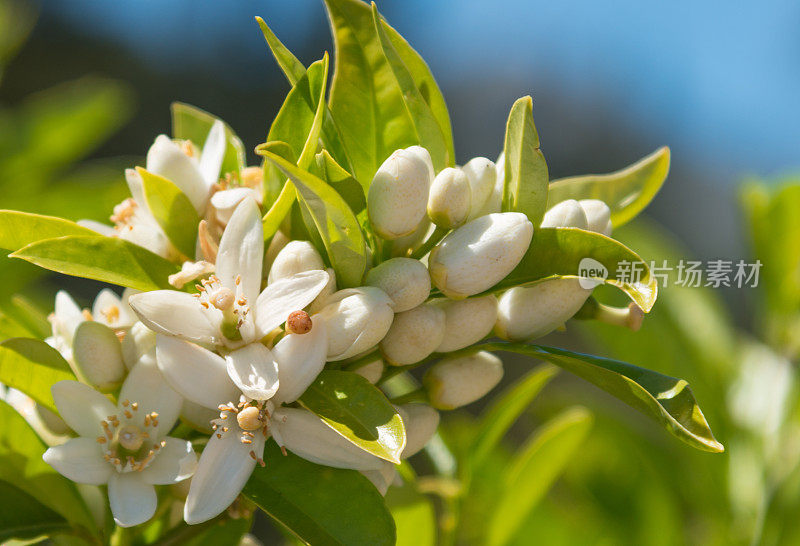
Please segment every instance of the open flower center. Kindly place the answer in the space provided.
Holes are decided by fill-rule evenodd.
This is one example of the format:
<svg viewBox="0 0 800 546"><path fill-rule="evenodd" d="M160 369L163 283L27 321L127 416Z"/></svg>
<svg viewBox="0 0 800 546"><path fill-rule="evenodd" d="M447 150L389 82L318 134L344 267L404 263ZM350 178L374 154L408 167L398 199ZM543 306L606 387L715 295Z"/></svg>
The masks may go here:
<svg viewBox="0 0 800 546"><path fill-rule="evenodd" d="M207 279L203 279L200 284L195 285L199 292L196 296L205 309L214 309L220 312L222 316L220 324L221 333L230 341L240 341L242 336L239 330L242 326L250 310L248 302L241 289L241 277L237 276L235 281L236 287L236 293L228 287L223 287L217 275L212 275Z"/></svg>
<svg viewBox="0 0 800 546"><path fill-rule="evenodd" d="M104 459L110 463L120 472L141 471L147 467L159 451L166 445L165 441L156 442L154 438L156 429L158 425L158 416L156 412L145 413L140 411L138 403L124 400L119 415L109 415L100 423L105 433L97 438L97 442L103 446Z"/></svg>
<svg viewBox="0 0 800 546"><path fill-rule="evenodd" d="M133 198L128 198L123 201L114 207L110 220L115 224L116 229L120 230L124 228L132 229L131 228L138 204Z"/></svg>
<svg viewBox="0 0 800 546"><path fill-rule="evenodd" d="M257 433L263 434L266 438L269 428L269 421L273 404L269 401L249 401L241 400L237 406L231 403L219 405L220 417L211 421L212 427L218 439L228 434L238 434L240 442L245 445L252 445ZM249 455L263 467L266 463L256 454L255 450L251 450Z"/></svg>

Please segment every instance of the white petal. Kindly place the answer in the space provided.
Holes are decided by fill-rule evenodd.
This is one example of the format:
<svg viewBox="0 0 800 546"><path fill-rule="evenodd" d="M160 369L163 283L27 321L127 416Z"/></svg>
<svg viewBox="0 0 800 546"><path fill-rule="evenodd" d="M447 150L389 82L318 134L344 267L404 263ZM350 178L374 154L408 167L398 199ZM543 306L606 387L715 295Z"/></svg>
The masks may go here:
<svg viewBox="0 0 800 546"><path fill-rule="evenodd" d="M146 207L147 205L143 187L143 181L139 172L135 169L130 168L125 170L125 176L128 187L132 197L139 205Z"/></svg>
<svg viewBox="0 0 800 546"><path fill-rule="evenodd" d="M129 301L131 296L141 293L141 291L131 288L125 288L122 293L120 305L120 316L115 326L119 328L129 327L139 320L131 307Z"/></svg>
<svg viewBox="0 0 800 546"><path fill-rule="evenodd" d="M179 393L191 401L210 409L216 409L219 404L238 401L240 394L238 387L229 378L224 358L202 347L173 337L158 335L156 349L158 367L169 384Z"/></svg>
<svg viewBox="0 0 800 546"><path fill-rule="evenodd" d="M209 192L209 187L200 172L198 162L185 154L181 147L164 135L159 135L147 153L147 170L168 179L177 185L192 203L195 208L201 215L204 211Z"/></svg>
<svg viewBox="0 0 800 546"><path fill-rule="evenodd" d="M92 316L95 322L99 322L108 326L113 326L112 322L108 318L110 311L113 318L113 313L112 308L115 307L119 310L121 303L120 297L110 289L106 288L99 292L94 301L92 308Z"/></svg>
<svg viewBox="0 0 800 546"><path fill-rule="evenodd" d="M107 483L114 470L110 463L104 460L101 448L95 438L88 438L81 437L69 439L66 443L48 449L43 455L43 460L61 474L74 482L95 485L101 485Z"/></svg>
<svg viewBox="0 0 800 546"><path fill-rule="evenodd" d="M252 307L257 298L260 290L264 249L262 221L257 203L252 199L245 199L238 205L225 229L221 238L216 261L216 273L222 285L236 291L235 279L239 276L243 293Z"/></svg>
<svg viewBox="0 0 800 546"><path fill-rule="evenodd" d="M274 397L275 404L292 402L301 396L323 369L326 361L328 343L325 322L321 316L315 315L312 319L312 330L305 334L289 334L279 341L273 349L273 354L278 363L279 388Z"/></svg>
<svg viewBox="0 0 800 546"><path fill-rule="evenodd" d="M114 472L108 483L108 492L110 507L116 523L122 527L129 527L146 522L153 516L157 505L157 499L154 486L142 480L140 473L136 472L118 473Z"/></svg>
<svg viewBox="0 0 800 546"><path fill-rule="evenodd" d="M155 362L142 358L132 369L123 384L119 397L120 402L126 400L138 403L138 409L135 417L143 427L145 414L153 412L158 413L158 425L154 438L159 438L165 435L173 427L179 416L182 405L182 397L166 381Z"/></svg>
<svg viewBox="0 0 800 546"><path fill-rule="evenodd" d="M320 270L313 270L300 273L288 278L278 280L266 287L257 299L255 319L259 337L265 335L281 324L285 322L289 314L294 311L303 309L311 303L324 288L329 278L327 272Z"/></svg>
<svg viewBox="0 0 800 546"><path fill-rule="evenodd" d="M278 364L270 350L262 344L255 342L234 351L226 356L227 371L230 378L241 390L244 395L255 400L269 400L274 395L278 388Z"/></svg>
<svg viewBox="0 0 800 546"><path fill-rule="evenodd" d="M56 294L54 311L56 323L54 326L54 333L63 336L70 346L71 345L75 330L79 324L85 320L85 318L80 308L71 296L65 290L61 290Z"/></svg>
<svg viewBox="0 0 800 546"><path fill-rule="evenodd" d="M85 321L76 329L73 341L73 356L77 372L81 380L104 392L117 389L125 376L126 369L123 360L122 349L119 339L109 327L95 321Z"/></svg>
<svg viewBox="0 0 800 546"><path fill-rule="evenodd" d="M179 482L188 478L193 474L197 466L197 457L193 450L191 442L181 439L169 437L165 438L166 445L159 450L157 455L149 466L141 472L141 478L147 483L155 485L166 485Z"/></svg>
<svg viewBox="0 0 800 546"><path fill-rule="evenodd" d="M171 259L172 251L172 247L161 228L147 223L130 224L119 231L114 232L119 238L140 246L164 258Z"/></svg>
<svg viewBox="0 0 800 546"><path fill-rule="evenodd" d="M205 141L201 155L199 166L200 172L209 189L220 179L220 170L223 162L227 144L224 124L220 120L216 120L212 126Z"/></svg>
<svg viewBox="0 0 800 546"><path fill-rule="evenodd" d="M100 423L106 417L117 413L117 408L104 396L97 391L86 385L77 381L67 380L62 380L52 386L51 391L60 416L70 427L81 436L88 437L94 439L104 433Z"/></svg>
<svg viewBox="0 0 800 546"><path fill-rule="evenodd" d="M242 444L238 435L231 432L220 438L213 434L201 455L197 469L192 479L184 510L184 520L190 524L197 524L211 519L226 509L238 496L254 469L256 462L250 454L251 450L258 458L262 457L265 442L263 434L256 434L252 444Z"/></svg>
<svg viewBox="0 0 800 546"><path fill-rule="evenodd" d="M238 187L230 189L218 191L211 196L211 203L217 212L217 219L224 224L228 223L235 209L242 201L248 197L252 197L256 202L260 201L260 194L252 188L246 187Z"/></svg>
<svg viewBox="0 0 800 546"><path fill-rule="evenodd" d="M395 465L389 461L384 461L383 467L379 470L360 471L379 491L381 495L385 496L388 489L397 475L397 471Z"/></svg>
<svg viewBox="0 0 800 546"><path fill-rule="evenodd" d="M297 455L318 464L339 468L347 468L359 470L380 470L385 461L364 451L336 432L315 415L307 410L286 407L282 407L274 412L271 424L276 441Z"/></svg>
<svg viewBox="0 0 800 546"><path fill-rule="evenodd" d="M79 219L76 223L81 226L96 232L102 235L107 236L111 236L115 234L115 230L112 226L88 219Z"/></svg>
<svg viewBox="0 0 800 546"><path fill-rule="evenodd" d="M158 290L134 295L130 297L129 303L142 322L152 330L158 333L177 336L187 340L202 343L215 343L219 334L217 329L209 320L203 311L198 299L187 293L169 290Z"/></svg>

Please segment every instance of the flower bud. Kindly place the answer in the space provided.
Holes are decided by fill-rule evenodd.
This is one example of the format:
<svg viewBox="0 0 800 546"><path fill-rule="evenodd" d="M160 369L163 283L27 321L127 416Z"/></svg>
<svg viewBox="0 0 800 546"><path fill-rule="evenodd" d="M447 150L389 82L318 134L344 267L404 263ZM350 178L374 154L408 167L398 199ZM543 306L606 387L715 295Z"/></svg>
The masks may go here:
<svg viewBox="0 0 800 546"><path fill-rule="evenodd" d="M479 341L489 335L496 322L498 305L496 297L492 294L480 297L475 297L459 300L440 299L435 302L445 313L445 331L442 341L435 352L451 352L468 346Z"/></svg>
<svg viewBox="0 0 800 546"><path fill-rule="evenodd" d="M376 358L376 359L361 366L353 370L353 372L367 379L371 384L376 384L381 378L385 368L385 364L381 358Z"/></svg>
<svg viewBox="0 0 800 546"><path fill-rule="evenodd" d="M434 408L446 410L454 409L471 403L483 397L499 383L503 375L503 368L502 361L491 353L482 351L473 355L447 358L441 361L428 370L423 380L423 384L428 391L429 399Z"/></svg>
<svg viewBox="0 0 800 546"><path fill-rule="evenodd" d="M125 376L126 370L123 360L121 345L115 333L105 325L92 321L87 321L80 324L76 330L73 342L73 353L77 375L87 383L94 386L99 390L106 392L113 390L121 383Z"/></svg>
<svg viewBox="0 0 800 546"><path fill-rule="evenodd" d="M422 449L436 432L440 419L439 413L430 405L417 403L411 403L400 406L395 406L403 421L406 433L406 445L401 455L402 459L411 457Z"/></svg>
<svg viewBox="0 0 800 546"><path fill-rule="evenodd" d="M278 230L273 236L265 252L263 271L268 272L271 268L280 251L288 244L289 240L287 236L282 231Z"/></svg>
<svg viewBox="0 0 800 546"><path fill-rule="evenodd" d="M396 150L380 167L373 179L368 191L367 208L370 221L377 234L384 239L391 240L413 233L425 215L431 181L431 168L425 163L421 150Z"/></svg>
<svg viewBox="0 0 800 546"><path fill-rule="evenodd" d="M127 335L122 339L122 355L125 366L129 371L141 359L145 357L151 358L155 363L156 333L148 328L141 322L137 321L131 328Z"/></svg>
<svg viewBox="0 0 800 546"><path fill-rule="evenodd" d="M470 221L478 217L482 211L487 201L490 197L494 189L497 178L497 173L495 164L489 159L482 157L477 157L470 160L462 169L469 181L471 198L470 207L470 213L468 219Z"/></svg>
<svg viewBox="0 0 800 546"><path fill-rule="evenodd" d="M524 214L513 212L489 214L476 219L460 227L448 235L432 251L429 258L429 269L433 284L451 299L460 299L483 292L496 284L508 275L522 259L529 246L533 233L533 226Z"/></svg>
<svg viewBox="0 0 800 546"><path fill-rule="evenodd" d="M291 277L297 273L314 270L324 270L325 268L322 258L314 246L309 241L291 241L278 253L270 269L268 279L268 283L272 283L280 279Z"/></svg>
<svg viewBox="0 0 800 546"><path fill-rule="evenodd" d="M453 229L463 224L466 220L470 211L471 191L469 181L466 175L462 170L454 168L446 168L437 175L432 184L428 200L427 210L429 218L438 226L448 229Z"/></svg>
<svg viewBox="0 0 800 546"><path fill-rule="evenodd" d="M428 303L395 315L394 320L388 332L380 343L381 351L390 365L406 365L418 362L431 354L441 343L445 328L445 312L434 304Z"/></svg>
<svg viewBox="0 0 800 546"><path fill-rule="evenodd" d="M578 279L552 279L527 287L515 287L505 292L499 299L497 322L495 326L495 333L501 338L512 341L524 341L543 336L562 325L580 309L592 291L581 287Z"/></svg>
<svg viewBox="0 0 800 546"><path fill-rule="evenodd" d="M418 145L412 145L414 146L406 147L405 151L415 156L426 165L429 173L429 179L433 180L435 173L434 167L432 161L430 154L428 150Z"/></svg>
<svg viewBox="0 0 800 546"><path fill-rule="evenodd" d="M565 227L572 227L582 229L588 229L588 221L585 213L579 202L573 199L569 199L558 203L549 209L545 214L540 227L546 228Z"/></svg>
<svg viewBox="0 0 800 546"><path fill-rule="evenodd" d="M391 308L392 300L381 290L374 287L361 287L341 290L333 294L319 314L326 322L328 337L328 361L343 360L363 352L378 344L390 328L394 315Z"/></svg>
<svg viewBox="0 0 800 546"><path fill-rule="evenodd" d="M395 239L392 246L392 257L404 257L408 255L414 250L421 246L424 240L433 233L435 226L426 215L412 234Z"/></svg>
<svg viewBox="0 0 800 546"><path fill-rule="evenodd" d="M578 202L583 209L587 219L589 230L608 236L611 234L612 228L610 217L611 212L609 206L601 200L593 199L585 199Z"/></svg>
<svg viewBox="0 0 800 546"><path fill-rule="evenodd" d="M501 212L502 206L502 201L505 179L505 156L502 151L495 164L495 168L496 178L494 186L489 196L480 208L474 208L470 216L471 218L483 216L489 214Z"/></svg>
<svg viewBox="0 0 800 546"><path fill-rule="evenodd" d="M365 284L379 288L389 296L393 303L393 310L397 313L412 309L423 303L429 295L431 287L430 278L427 268L418 260L407 258L393 258L380 264L369 271L366 277Z"/></svg>

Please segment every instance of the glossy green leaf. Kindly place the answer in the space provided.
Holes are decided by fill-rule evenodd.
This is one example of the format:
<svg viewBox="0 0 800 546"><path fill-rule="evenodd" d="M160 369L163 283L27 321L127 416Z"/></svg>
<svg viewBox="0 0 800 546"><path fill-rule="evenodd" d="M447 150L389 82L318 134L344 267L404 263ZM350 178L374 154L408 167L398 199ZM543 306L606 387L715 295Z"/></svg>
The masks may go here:
<svg viewBox="0 0 800 546"><path fill-rule="evenodd" d="M201 534L187 541L181 543L181 546L239 546L242 542L243 537L249 532L252 525L252 518L242 518L234 519L223 519L219 524L212 527Z"/></svg>
<svg viewBox="0 0 800 546"><path fill-rule="evenodd" d="M503 211L513 211L525 213L535 226L539 226L547 208L549 175L545 159L540 149L539 137L533 120L532 109L533 104L530 95L517 100L512 107L508 118L505 137L505 177L503 195Z"/></svg>
<svg viewBox="0 0 800 546"><path fill-rule="evenodd" d="M437 523L435 510L432 501L427 497L416 490L413 484L406 482L399 486L390 487L386 495L385 499L394 520L397 532L397 539L396 546L434 546L437 542Z"/></svg>
<svg viewBox="0 0 800 546"><path fill-rule="evenodd" d="M528 285L554 278L578 278L582 260L589 258L601 264L607 271L606 279L599 276L587 277L616 287L623 291L645 312L649 312L656 300L658 284L651 274L648 266L639 256L619 242L604 235L575 228L542 228L534 230L533 238L528 250L516 268L502 281L491 290L495 291L519 285Z"/></svg>
<svg viewBox="0 0 800 546"><path fill-rule="evenodd" d="M143 190L149 210L175 248L188 258L194 257L200 218L188 197L171 181L161 176L151 173L138 166L137 171L141 177L143 184Z"/></svg>
<svg viewBox="0 0 800 546"><path fill-rule="evenodd" d="M539 393L557 373L558 369L550 365L542 365L514 384L511 388L497 396L492 402L491 406L484 412L476 429L473 446L470 450L470 462L472 466L478 468L490 452L494 449L511 426Z"/></svg>
<svg viewBox="0 0 800 546"><path fill-rule="evenodd" d="M29 338L11 338L0 343L0 383L18 389L32 398L41 405L57 413L51 392L52 385L61 380L74 380L75 377L68 364L59 352L43 341Z"/></svg>
<svg viewBox="0 0 800 546"><path fill-rule="evenodd" d="M350 441L373 455L396 464L400 464L400 456L405 446L406 440L404 425L400 416L382 392L363 377L353 372L333 370L323 370L298 401L302 405L320 417L332 428Z"/></svg>
<svg viewBox="0 0 800 546"><path fill-rule="evenodd" d="M339 545L395 545L395 527L383 499L374 486L357 471L331 468L309 462L289 452L284 456L274 442L269 442L265 450L266 468L257 467L242 492L273 519L303 541L316 546Z"/></svg>
<svg viewBox="0 0 800 546"><path fill-rule="evenodd" d="M188 104L174 101L171 106L173 138L189 140L202 149L209 132L213 125L219 118L209 113ZM221 169L221 173L233 172L237 173L246 166L246 153L243 143L231 128L225 123L226 148Z"/></svg>
<svg viewBox="0 0 800 546"><path fill-rule="evenodd" d="M115 237L93 236L67 236L35 242L13 253L11 257L20 258L46 269L69 275L102 281L143 291L162 289L172 289L168 282L169 275L176 273L180 268L163 258L135 244Z"/></svg>
<svg viewBox="0 0 800 546"><path fill-rule="evenodd" d="M4 341L9 338L18 337L31 337L36 335L25 326L6 314L0 312L0 341Z"/></svg>
<svg viewBox="0 0 800 546"><path fill-rule="evenodd" d="M331 264L336 273L337 283L340 288L359 286L366 271L367 264L366 247L363 234L355 216L347 204L335 190L323 181L270 151L268 147L260 147L257 151L281 169L296 187L299 197L307 207L323 240Z"/></svg>
<svg viewBox="0 0 800 546"><path fill-rule="evenodd" d="M95 523L74 483L63 477L41 459L47 447L23 418L10 406L5 401L0 401L0 422L4 424L0 429L0 480L7 482L32 497L41 504L59 514L69 521L85 528L94 534L98 532Z"/></svg>
<svg viewBox="0 0 800 546"><path fill-rule="evenodd" d="M94 236L98 234L71 221L60 218L10 210L0 210L0 248L12 251L18 250L32 243L42 240L71 235L86 236Z"/></svg>
<svg viewBox="0 0 800 546"><path fill-rule="evenodd" d="M557 348L517 343L496 342L479 345L469 350L505 351L525 355L554 364L592 383L665 426L668 431L690 445L701 450L718 453L724 451L723 445L716 440L686 381L620 361L578 353Z"/></svg>
<svg viewBox="0 0 800 546"><path fill-rule="evenodd" d="M587 175L564 178L552 181L549 186L548 208L564 200L571 199L600 199L610 206L612 224L616 229L628 222L640 213L653 199L665 181L670 168L670 151L668 147L662 147L639 161L621 170L606 175Z"/></svg>
<svg viewBox="0 0 800 546"><path fill-rule="evenodd" d="M423 80L420 62L414 63L416 78L411 75L405 61L396 50L390 63L384 50L395 43L389 39L382 42L376 31L370 7L359 0L325 0L333 29L336 54L335 69L331 91L330 107L350 156L356 178L367 187L380 164L395 150L418 144L429 149L436 169L452 164L455 158L449 156L444 130L430 131L430 120L435 118L431 109L418 101L420 92L416 82ZM432 96L438 88L427 85L428 97ZM403 48L403 54L410 55L410 48ZM411 108L408 99L414 104Z"/></svg>
<svg viewBox="0 0 800 546"><path fill-rule="evenodd" d="M330 154L324 149L316 155L316 160L312 165L312 173L325 181L338 192L354 213L357 214L366 208L366 200L363 188L353 176L351 173L338 164Z"/></svg>
<svg viewBox="0 0 800 546"><path fill-rule="evenodd" d="M3 510L0 510L0 541L5 541L11 539L30 539L53 532L68 529L68 522L64 518L40 503L36 499L5 481L0 481L0 498L5 499Z"/></svg>
<svg viewBox="0 0 800 546"><path fill-rule="evenodd" d="M506 474L504 493L494 508L488 526L487 545L492 546L504 546L514 537L530 513L544 496L583 441L591 428L593 417L585 408L576 407L568 410L544 424L533 434L528 442L515 457Z"/></svg>
<svg viewBox="0 0 800 546"><path fill-rule="evenodd" d="M52 331L52 326L48 319L48 314L29 300L21 295L16 295L11 297L9 303L0 307L7 314L16 322L28 330L32 334L20 337L35 337L43 339L51 335Z"/></svg>

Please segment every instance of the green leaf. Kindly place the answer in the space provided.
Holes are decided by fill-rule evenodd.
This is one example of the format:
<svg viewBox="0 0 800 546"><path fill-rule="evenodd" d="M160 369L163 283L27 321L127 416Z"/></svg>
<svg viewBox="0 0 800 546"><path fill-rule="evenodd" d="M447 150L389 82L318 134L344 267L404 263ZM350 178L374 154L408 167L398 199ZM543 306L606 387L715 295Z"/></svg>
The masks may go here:
<svg viewBox="0 0 800 546"><path fill-rule="evenodd" d="M171 106L173 138L186 140L190 140L200 148L204 145L209 132L213 125L219 118L209 113L188 104L174 101ZM227 144L220 173L232 172L237 173L246 166L246 155L243 143L231 128L225 123L225 131Z"/></svg>
<svg viewBox="0 0 800 546"><path fill-rule="evenodd" d="M212 527L200 535L189 540L181 543L181 546L237 546L242 543L242 538L249 532L252 525L252 519L243 517L236 519L223 519L221 523Z"/></svg>
<svg viewBox="0 0 800 546"><path fill-rule="evenodd" d="M353 212L357 214L366 208L366 200L363 188L352 174L339 165L329 153L324 149L316 155L316 160L312 165L313 170L311 172L328 183L332 187L334 188L345 201Z"/></svg>
<svg viewBox="0 0 800 546"><path fill-rule="evenodd" d="M199 222L200 218L188 197L172 182L165 178L147 171L141 167L137 167L137 171L141 177L143 184L143 189L148 208L171 242L185 257L194 257Z"/></svg>
<svg viewBox="0 0 800 546"><path fill-rule="evenodd" d="M718 453L724 451L724 446L715 439L686 381L620 361L568 351L563 349L528 344L497 342L469 348L473 350L504 351L522 354L554 364L592 383L634 408L664 425L669 432L690 445L701 450Z"/></svg>
<svg viewBox="0 0 800 546"><path fill-rule="evenodd" d="M416 490L413 484L405 482L402 486L396 486L390 487L386 495L385 499L393 517L397 531L397 539L396 546L435 546L437 538L437 525L435 509L431 500Z"/></svg>
<svg viewBox="0 0 800 546"><path fill-rule="evenodd" d="M60 218L11 210L0 210L0 248L15 251L37 241L70 235L89 236L97 236L95 232L71 221Z"/></svg>
<svg viewBox="0 0 800 546"><path fill-rule="evenodd" d="M405 430L401 417L380 390L363 377L353 372L333 370L323 370L298 401L302 405L320 417L334 430L356 445L375 456L400 465L400 456L406 444Z"/></svg>
<svg viewBox="0 0 800 546"><path fill-rule="evenodd" d="M179 268L163 258L137 245L119 238L99 236L67 236L35 242L13 253L11 257L20 258L46 269L69 275L102 281L143 291L162 289L172 289L168 282L169 275L176 273Z"/></svg>
<svg viewBox="0 0 800 546"><path fill-rule="evenodd" d="M520 285L529 285L553 278L578 278L582 259L589 258L600 263L607 271L607 278L595 277L590 278L616 287L623 291L645 312L649 312L656 300L658 284L651 274L648 266L639 256L619 242L604 235L575 228L541 228L535 230L529 249L515 269L502 281L491 290L494 291Z"/></svg>
<svg viewBox="0 0 800 546"><path fill-rule="evenodd" d="M347 204L337 192L323 181L274 153L267 147L259 147L258 152L279 167L295 186L301 200L307 207L323 240L331 264L336 274L337 282L340 288L359 286L367 267L366 245L359 223Z"/></svg>
<svg viewBox="0 0 800 546"><path fill-rule="evenodd" d="M0 481L0 498L5 499L5 505L0 514L0 541L5 541L9 539L30 539L53 532L66 529L68 525L65 519L45 506L39 503L36 499L5 481Z"/></svg>
<svg viewBox="0 0 800 546"><path fill-rule="evenodd" d="M488 527L488 546L502 546L508 543L516 534L538 502L542 499L585 438L591 427L593 419L591 414L583 408L577 407L566 411L546 423L537 430L515 458L506 473L504 493L495 506Z"/></svg>
<svg viewBox="0 0 800 546"><path fill-rule="evenodd" d="M41 405L52 411L57 413L51 392L52 384L62 380L76 380L68 364L56 349L51 347L43 341L29 338L11 338L0 343L0 383L18 389L32 398Z"/></svg>
<svg viewBox="0 0 800 546"><path fill-rule="evenodd" d="M6 402L0 400L0 423L4 423L0 430L0 480L7 482L35 499L40 503L72 522L84 527L96 535L98 531L86 504L73 483L59 474L41 458L47 447L23 418Z"/></svg>
<svg viewBox="0 0 800 546"><path fill-rule="evenodd" d="M532 115L532 100L530 95L517 100L512 107L507 122L504 150L505 154L505 177L503 195L503 211L513 211L525 213L534 226L539 226L547 209L549 176L546 161L540 149L539 139Z"/></svg>
<svg viewBox="0 0 800 546"><path fill-rule="evenodd" d="M20 325L27 329L33 335L15 336L18 337L37 337L42 339L51 335L52 331L52 326L49 321L45 312L26 298L20 295L16 295L11 297L9 304L1 306L3 311L10 316Z"/></svg>
<svg viewBox="0 0 800 546"><path fill-rule="evenodd" d="M587 175L564 178L552 181L549 186L548 208L566 199L598 199L603 201L610 207L612 224L616 229L628 222L640 213L652 200L658 192L666 179L670 165L670 151L668 147L662 147L639 161L621 170L606 175Z"/></svg>
<svg viewBox="0 0 800 546"><path fill-rule="evenodd" d="M549 365L543 365L534 370L515 384L507 391L497 396L492 402L491 406L484 412L476 429L472 447L469 452L471 467L478 468L482 464L486 457L496 446L511 426L539 393L557 373L557 368Z"/></svg>
<svg viewBox="0 0 800 546"><path fill-rule="evenodd" d="M303 541L316 546L337 545L393 545L396 541L394 524L381 496L373 485L357 471L332 468L313 464L289 452L284 456L274 442L269 442L265 450L266 468L256 467L244 489L244 494L272 518Z"/></svg>
<svg viewBox="0 0 800 546"><path fill-rule="evenodd" d="M395 42L380 39L376 31L370 7L359 0L325 0L333 29L336 54L335 70L331 91L330 108L350 156L356 178L367 188L380 164L395 150L417 144L430 149L436 171L453 163L454 157L449 157L444 128L432 132L430 121L435 118L429 106L419 102L420 93L416 83L426 78L421 72L421 61L413 64L416 74L412 75L399 53L391 51ZM428 86L427 90L430 98L438 88ZM403 53L409 57L410 48L403 48ZM437 102L437 110L444 103ZM391 61L386 58L388 50Z"/></svg>
<svg viewBox="0 0 800 546"><path fill-rule="evenodd" d="M260 17L255 18L259 25L266 41L278 64L291 85L294 86L303 76L306 72L306 68L285 46L277 37L264 20Z"/></svg>

